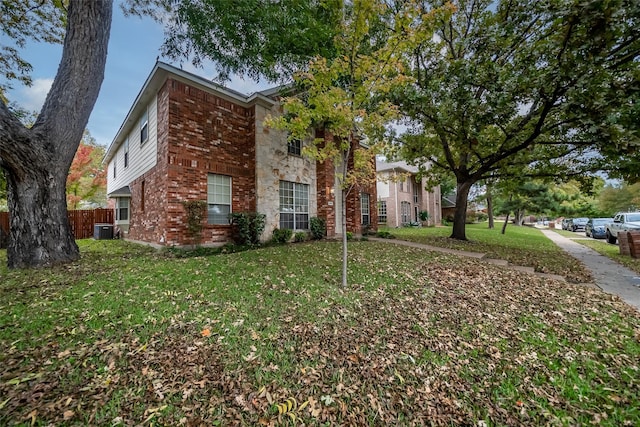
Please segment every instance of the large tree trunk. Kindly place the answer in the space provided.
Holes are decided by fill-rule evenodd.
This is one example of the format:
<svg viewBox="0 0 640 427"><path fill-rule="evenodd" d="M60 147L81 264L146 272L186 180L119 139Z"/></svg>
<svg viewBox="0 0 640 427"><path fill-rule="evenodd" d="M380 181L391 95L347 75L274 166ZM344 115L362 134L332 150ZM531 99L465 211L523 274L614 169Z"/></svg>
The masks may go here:
<svg viewBox="0 0 640 427"><path fill-rule="evenodd" d="M62 57L55 80L34 126L30 129L25 128L9 110L4 103L0 102L0 164L6 171L10 221L10 242L8 248L8 267L13 268L48 266L72 261L79 258L79 252L68 223L65 190L67 174L96 100L103 79L112 14L112 0L70 0L68 8L67 25Z"/></svg>
<svg viewBox="0 0 640 427"><path fill-rule="evenodd" d="M453 229L450 237L454 239L463 240L467 240L466 235L466 221L467 201L469 192L473 183L472 181L457 182L456 201L456 209L454 213Z"/></svg>

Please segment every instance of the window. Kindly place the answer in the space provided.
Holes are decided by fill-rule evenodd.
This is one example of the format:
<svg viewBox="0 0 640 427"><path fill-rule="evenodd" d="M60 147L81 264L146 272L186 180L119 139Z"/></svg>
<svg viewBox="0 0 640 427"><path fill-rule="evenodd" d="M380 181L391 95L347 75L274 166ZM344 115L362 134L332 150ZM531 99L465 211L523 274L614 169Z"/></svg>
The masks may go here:
<svg viewBox="0 0 640 427"><path fill-rule="evenodd" d="M361 224L364 225L370 225L370 203L369 205L370 199L369 194L365 193L361 193L360 201L361 203Z"/></svg>
<svg viewBox="0 0 640 427"><path fill-rule="evenodd" d="M141 145L145 143L148 139L148 110L145 110L140 120L140 143Z"/></svg>
<svg viewBox="0 0 640 427"><path fill-rule="evenodd" d="M378 222L381 223L386 223L387 221L387 206L386 201L379 201L378 206Z"/></svg>
<svg viewBox="0 0 640 427"><path fill-rule="evenodd" d="M116 221L123 222L129 222L129 212L130 198L126 197L121 197L116 199Z"/></svg>
<svg viewBox="0 0 640 427"><path fill-rule="evenodd" d="M414 202L415 203L417 204L419 199L419 185L416 184L418 183L413 183L414 195L413 194Z"/></svg>
<svg viewBox="0 0 640 427"><path fill-rule="evenodd" d="M124 143L124 167L127 168L129 163L128 161L129 159L129 138L127 138Z"/></svg>
<svg viewBox="0 0 640 427"><path fill-rule="evenodd" d="M229 225L229 215L231 212L231 177L222 175L210 174L208 176L208 193L207 197L208 209L208 224L212 224Z"/></svg>
<svg viewBox="0 0 640 427"><path fill-rule="evenodd" d="M115 179L117 176L117 153L115 153L113 159L113 178Z"/></svg>
<svg viewBox="0 0 640 427"><path fill-rule="evenodd" d="M403 178L400 182L400 192L404 191L404 180Z"/></svg>
<svg viewBox="0 0 640 427"><path fill-rule="evenodd" d="M402 224L406 224L410 222L411 210L411 204L408 202L404 201L402 202L401 203L401 222Z"/></svg>
<svg viewBox="0 0 640 427"><path fill-rule="evenodd" d="M288 149L288 154L290 154L300 156L301 154L302 143L300 139L295 139L293 140L288 140L288 145L287 143Z"/></svg>
<svg viewBox="0 0 640 427"><path fill-rule="evenodd" d="M304 230L309 229L309 185L285 181L280 181L279 193L280 201L280 229Z"/></svg>

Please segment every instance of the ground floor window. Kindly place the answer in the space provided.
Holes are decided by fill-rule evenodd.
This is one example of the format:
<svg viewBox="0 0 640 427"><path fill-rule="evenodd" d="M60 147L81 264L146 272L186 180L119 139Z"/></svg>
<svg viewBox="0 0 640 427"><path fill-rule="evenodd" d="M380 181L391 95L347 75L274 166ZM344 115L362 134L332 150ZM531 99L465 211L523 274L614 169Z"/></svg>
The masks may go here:
<svg viewBox="0 0 640 427"><path fill-rule="evenodd" d="M401 222L402 224L406 224L410 222L411 214L411 204L408 202L403 202L405 201L401 202Z"/></svg>
<svg viewBox="0 0 640 427"><path fill-rule="evenodd" d="M209 174L208 177L207 198L208 212L208 224L214 224L229 225L229 216L231 212L231 190L232 180L229 176L213 174Z"/></svg>
<svg viewBox="0 0 640 427"><path fill-rule="evenodd" d="M364 225L370 225L370 203L369 205L370 199L369 194L365 193L361 193L360 201L361 203L361 224Z"/></svg>
<svg viewBox="0 0 640 427"><path fill-rule="evenodd" d="M387 223L387 205L386 201L379 201L378 204L378 222L381 223Z"/></svg>
<svg viewBox="0 0 640 427"><path fill-rule="evenodd" d="M116 207L115 211L116 221L121 222L128 222L129 218L130 198L128 197L120 197L116 199Z"/></svg>
<svg viewBox="0 0 640 427"><path fill-rule="evenodd" d="M280 209L280 218L279 229L305 230L309 229L309 185L285 181L280 181L279 191Z"/></svg>

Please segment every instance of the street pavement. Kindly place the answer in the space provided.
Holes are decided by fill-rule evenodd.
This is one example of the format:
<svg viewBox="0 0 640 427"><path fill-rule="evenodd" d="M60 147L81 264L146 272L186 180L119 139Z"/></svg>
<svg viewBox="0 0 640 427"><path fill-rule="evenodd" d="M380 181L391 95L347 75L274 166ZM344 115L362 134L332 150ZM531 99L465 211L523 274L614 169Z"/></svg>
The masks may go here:
<svg viewBox="0 0 640 427"><path fill-rule="evenodd" d="M629 304L640 310L640 274L633 271L600 254L594 250L578 243L551 230L545 229L541 229L542 233L568 254L582 262L591 272L595 280L597 286L606 292L617 295Z"/></svg>

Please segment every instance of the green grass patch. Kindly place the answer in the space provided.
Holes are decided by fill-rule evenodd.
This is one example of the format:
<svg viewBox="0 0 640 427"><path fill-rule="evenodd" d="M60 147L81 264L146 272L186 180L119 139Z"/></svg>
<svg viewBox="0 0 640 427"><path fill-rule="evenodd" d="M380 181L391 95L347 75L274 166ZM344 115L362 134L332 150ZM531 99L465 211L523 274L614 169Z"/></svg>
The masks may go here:
<svg viewBox="0 0 640 427"><path fill-rule="evenodd" d="M124 242L80 240L81 261L48 270L0 270L0 425L169 425L192 424L221 425L393 425L512 424L640 425L638 398L640 394L640 314L627 305L597 290L526 275L470 259L378 242L352 242L349 246L349 289L340 288L341 244L333 242L306 242L232 253L185 257Z"/></svg>
<svg viewBox="0 0 640 427"><path fill-rule="evenodd" d="M489 229L487 223L480 223L466 225L467 242L449 238L453 227L440 227L408 228L388 229L399 239L416 242L434 246L474 252L485 253L490 258L503 259L515 265L533 267L536 271L561 275L574 282L583 283L592 281L590 274L573 258L564 252L538 230L532 227L508 225L505 235L501 234L502 223L496 223L495 229Z"/></svg>
<svg viewBox="0 0 640 427"><path fill-rule="evenodd" d="M603 240L590 239L588 240L577 240L577 242L586 246L630 269L640 274L640 259L631 257L627 255L621 255L619 246L616 244L610 244Z"/></svg>

